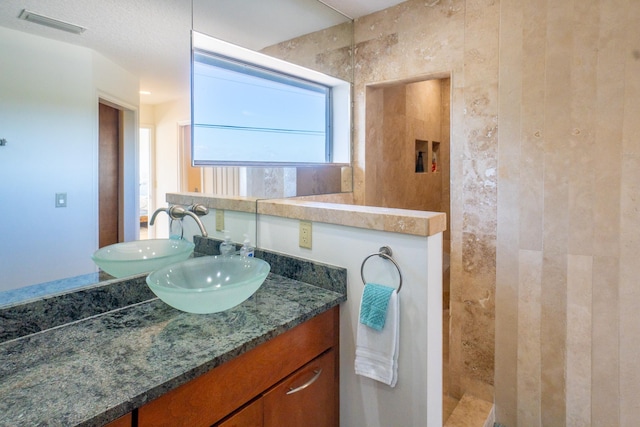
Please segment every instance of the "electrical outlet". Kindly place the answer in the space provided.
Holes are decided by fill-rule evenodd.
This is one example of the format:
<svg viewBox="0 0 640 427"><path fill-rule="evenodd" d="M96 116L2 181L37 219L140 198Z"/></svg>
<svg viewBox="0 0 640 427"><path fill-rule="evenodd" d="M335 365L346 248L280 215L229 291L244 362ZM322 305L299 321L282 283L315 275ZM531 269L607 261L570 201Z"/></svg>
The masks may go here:
<svg viewBox="0 0 640 427"><path fill-rule="evenodd" d="M215 221L216 225L216 231L222 231L225 229L224 224L224 210L218 209L216 209Z"/></svg>
<svg viewBox="0 0 640 427"><path fill-rule="evenodd" d="M312 223L309 221L300 221L299 226L299 246L305 248L312 249Z"/></svg>

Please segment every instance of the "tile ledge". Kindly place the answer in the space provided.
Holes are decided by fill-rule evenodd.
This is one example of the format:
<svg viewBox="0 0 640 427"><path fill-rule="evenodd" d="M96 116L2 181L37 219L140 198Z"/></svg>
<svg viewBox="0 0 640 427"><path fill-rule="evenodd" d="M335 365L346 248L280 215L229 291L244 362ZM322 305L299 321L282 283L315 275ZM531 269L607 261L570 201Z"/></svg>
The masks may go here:
<svg viewBox="0 0 640 427"><path fill-rule="evenodd" d="M495 420L495 407L493 403L481 399L466 393L465 393L451 414L445 422L444 427L493 427Z"/></svg>
<svg viewBox="0 0 640 427"><path fill-rule="evenodd" d="M184 192L180 193L166 193L166 202L173 204L189 205L195 203L200 203L211 209L220 209L251 213L256 213L256 202L259 198L251 197L227 196L190 192Z"/></svg>
<svg viewBox="0 0 640 427"><path fill-rule="evenodd" d="M422 236L430 236L442 232L446 229L446 213L369 206L322 202L316 201L289 199L258 200L258 214L275 216L333 224Z"/></svg>

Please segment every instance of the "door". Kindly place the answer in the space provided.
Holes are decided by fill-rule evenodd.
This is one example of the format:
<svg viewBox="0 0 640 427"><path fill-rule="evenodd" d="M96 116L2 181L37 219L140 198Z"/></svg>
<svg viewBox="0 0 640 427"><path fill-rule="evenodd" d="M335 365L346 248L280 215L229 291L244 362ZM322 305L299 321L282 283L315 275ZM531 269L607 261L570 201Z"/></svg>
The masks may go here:
<svg viewBox="0 0 640 427"><path fill-rule="evenodd" d="M99 102L99 205L99 248L119 242L119 199L120 177L120 110Z"/></svg>

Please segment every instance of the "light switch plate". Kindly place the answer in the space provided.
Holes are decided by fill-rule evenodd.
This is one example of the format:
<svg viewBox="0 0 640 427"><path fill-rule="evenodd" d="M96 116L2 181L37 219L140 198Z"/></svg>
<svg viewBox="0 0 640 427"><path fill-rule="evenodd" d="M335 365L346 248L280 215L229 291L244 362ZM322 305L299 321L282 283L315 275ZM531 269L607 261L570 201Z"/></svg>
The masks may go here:
<svg viewBox="0 0 640 427"><path fill-rule="evenodd" d="M224 224L224 210L220 209L216 209L215 221L216 225L216 231L222 231L225 229Z"/></svg>
<svg viewBox="0 0 640 427"><path fill-rule="evenodd" d="M55 206L56 208L63 207L67 207L67 193L56 193L55 196L56 197L55 202Z"/></svg>
<svg viewBox="0 0 640 427"><path fill-rule="evenodd" d="M299 247L311 249L312 247L312 223L309 221L300 221L299 226Z"/></svg>

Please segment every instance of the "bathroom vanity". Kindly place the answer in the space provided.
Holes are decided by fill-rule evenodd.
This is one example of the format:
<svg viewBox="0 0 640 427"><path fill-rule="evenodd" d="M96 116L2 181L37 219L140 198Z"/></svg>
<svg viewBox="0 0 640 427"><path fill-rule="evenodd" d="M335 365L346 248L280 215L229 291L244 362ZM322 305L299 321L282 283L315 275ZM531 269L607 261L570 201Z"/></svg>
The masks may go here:
<svg viewBox="0 0 640 427"><path fill-rule="evenodd" d="M151 295L138 302L127 301L126 305L34 333L29 319L24 319L27 334L0 342L0 425L131 426L186 425L190 426L281 425L294 421L300 425L337 425L338 415L339 304L346 300L346 270L295 259L289 261L305 265L278 264L278 255L261 253L274 267L263 285L251 298L235 308L220 313L201 315L179 312ZM0 325L16 327L16 313L25 313L14 306L0 309ZM50 310L53 303L34 306L32 322L40 322L38 315ZM76 309L86 298L70 297ZM306 282L293 277L305 271ZM122 280L101 286L122 286ZM131 287L141 286L140 279L131 281ZM87 303L94 298L87 292Z"/></svg>
<svg viewBox="0 0 640 427"><path fill-rule="evenodd" d="M338 372L337 368L339 308L335 307L270 340L178 388L139 408L138 413L138 426L208 426L212 425L273 426L293 425L316 426L337 426L338 402ZM225 418L229 418L219 424L214 424Z"/></svg>

